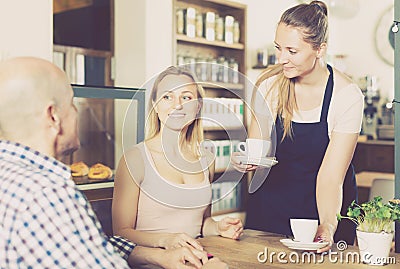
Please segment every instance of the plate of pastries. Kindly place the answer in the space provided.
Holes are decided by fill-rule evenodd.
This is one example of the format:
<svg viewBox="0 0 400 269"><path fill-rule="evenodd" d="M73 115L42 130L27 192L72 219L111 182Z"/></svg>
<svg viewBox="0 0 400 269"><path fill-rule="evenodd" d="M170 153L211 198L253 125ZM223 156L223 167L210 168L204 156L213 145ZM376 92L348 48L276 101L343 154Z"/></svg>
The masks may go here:
<svg viewBox="0 0 400 269"><path fill-rule="evenodd" d="M87 164L82 161L78 162L76 162L70 165L71 170L71 174L74 180L83 183L85 183L85 179L89 182L96 181L105 181L111 179L113 176L113 172L110 167L107 166L101 163L97 163L89 167Z"/></svg>

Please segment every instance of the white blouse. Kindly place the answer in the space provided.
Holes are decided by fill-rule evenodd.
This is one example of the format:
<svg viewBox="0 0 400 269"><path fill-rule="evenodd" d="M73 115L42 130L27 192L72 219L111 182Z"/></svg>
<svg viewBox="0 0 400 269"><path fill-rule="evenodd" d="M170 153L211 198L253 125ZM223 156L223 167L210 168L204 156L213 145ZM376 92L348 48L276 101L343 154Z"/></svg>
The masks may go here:
<svg viewBox="0 0 400 269"><path fill-rule="evenodd" d="M332 96L327 118L328 126L328 133L330 138L332 131L340 133L359 133L361 129L363 115L364 101L364 96L358 86L353 83L341 88L335 82L335 71L334 74L334 84ZM278 88L273 89L271 93L266 96L266 94L276 77L271 77L259 86L253 100L253 108L256 115L267 116L275 121L277 115L278 93ZM304 111L295 111L292 120L293 122L304 123L308 123L319 122L323 103L323 95L319 106L313 109Z"/></svg>

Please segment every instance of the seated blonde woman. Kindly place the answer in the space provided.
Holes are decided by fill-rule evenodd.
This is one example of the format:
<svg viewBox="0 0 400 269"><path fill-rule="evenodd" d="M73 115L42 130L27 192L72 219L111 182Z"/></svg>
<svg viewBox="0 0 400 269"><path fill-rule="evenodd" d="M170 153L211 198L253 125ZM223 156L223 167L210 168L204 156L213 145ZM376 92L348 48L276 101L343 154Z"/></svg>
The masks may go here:
<svg viewBox="0 0 400 269"><path fill-rule="evenodd" d="M112 212L114 233L125 237L143 246L159 247L167 249L185 246L195 249L202 250L202 246L195 238L199 236L218 235L229 238L237 239L242 235L243 227L240 219L225 218L217 222L210 217L211 209L211 186L214 170L213 155L201 149L200 145L203 140L203 131L200 118L204 91L189 71L176 67L169 67L156 78L150 98L145 141L135 146L124 154L116 171Z"/></svg>

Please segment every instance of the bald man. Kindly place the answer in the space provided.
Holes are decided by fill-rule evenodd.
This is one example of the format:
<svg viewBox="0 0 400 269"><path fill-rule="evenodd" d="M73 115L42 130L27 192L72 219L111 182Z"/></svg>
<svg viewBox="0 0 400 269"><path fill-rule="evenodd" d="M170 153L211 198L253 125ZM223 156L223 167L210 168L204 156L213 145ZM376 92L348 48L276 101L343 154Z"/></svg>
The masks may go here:
<svg viewBox="0 0 400 269"><path fill-rule="evenodd" d="M167 268L187 268L185 261L191 262L195 267L200 268L204 262L203 268L226 268L225 264L217 260L208 262L206 252L194 252L187 248L168 250L137 247L120 237L113 237L108 242L90 205L71 180L70 169L56 159L80 148L77 129L77 111L73 103L73 92L65 73L50 62L38 58L22 57L0 63L0 268L128 268L127 263L121 256L128 260L130 265L154 264Z"/></svg>

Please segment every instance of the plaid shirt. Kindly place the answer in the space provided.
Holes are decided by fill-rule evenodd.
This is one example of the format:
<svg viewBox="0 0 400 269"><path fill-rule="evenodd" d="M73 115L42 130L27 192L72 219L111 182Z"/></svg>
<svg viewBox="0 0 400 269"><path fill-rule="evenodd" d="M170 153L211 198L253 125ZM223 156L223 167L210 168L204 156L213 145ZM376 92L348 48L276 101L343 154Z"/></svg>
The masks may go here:
<svg viewBox="0 0 400 269"><path fill-rule="evenodd" d="M69 168L60 162L22 145L0 140L0 268L128 268L127 263L117 252L126 257L133 249L133 245L119 237L112 238L110 243L102 232L100 223L90 205L84 196L76 187L71 178ZM114 248L119 249L116 253Z"/></svg>

